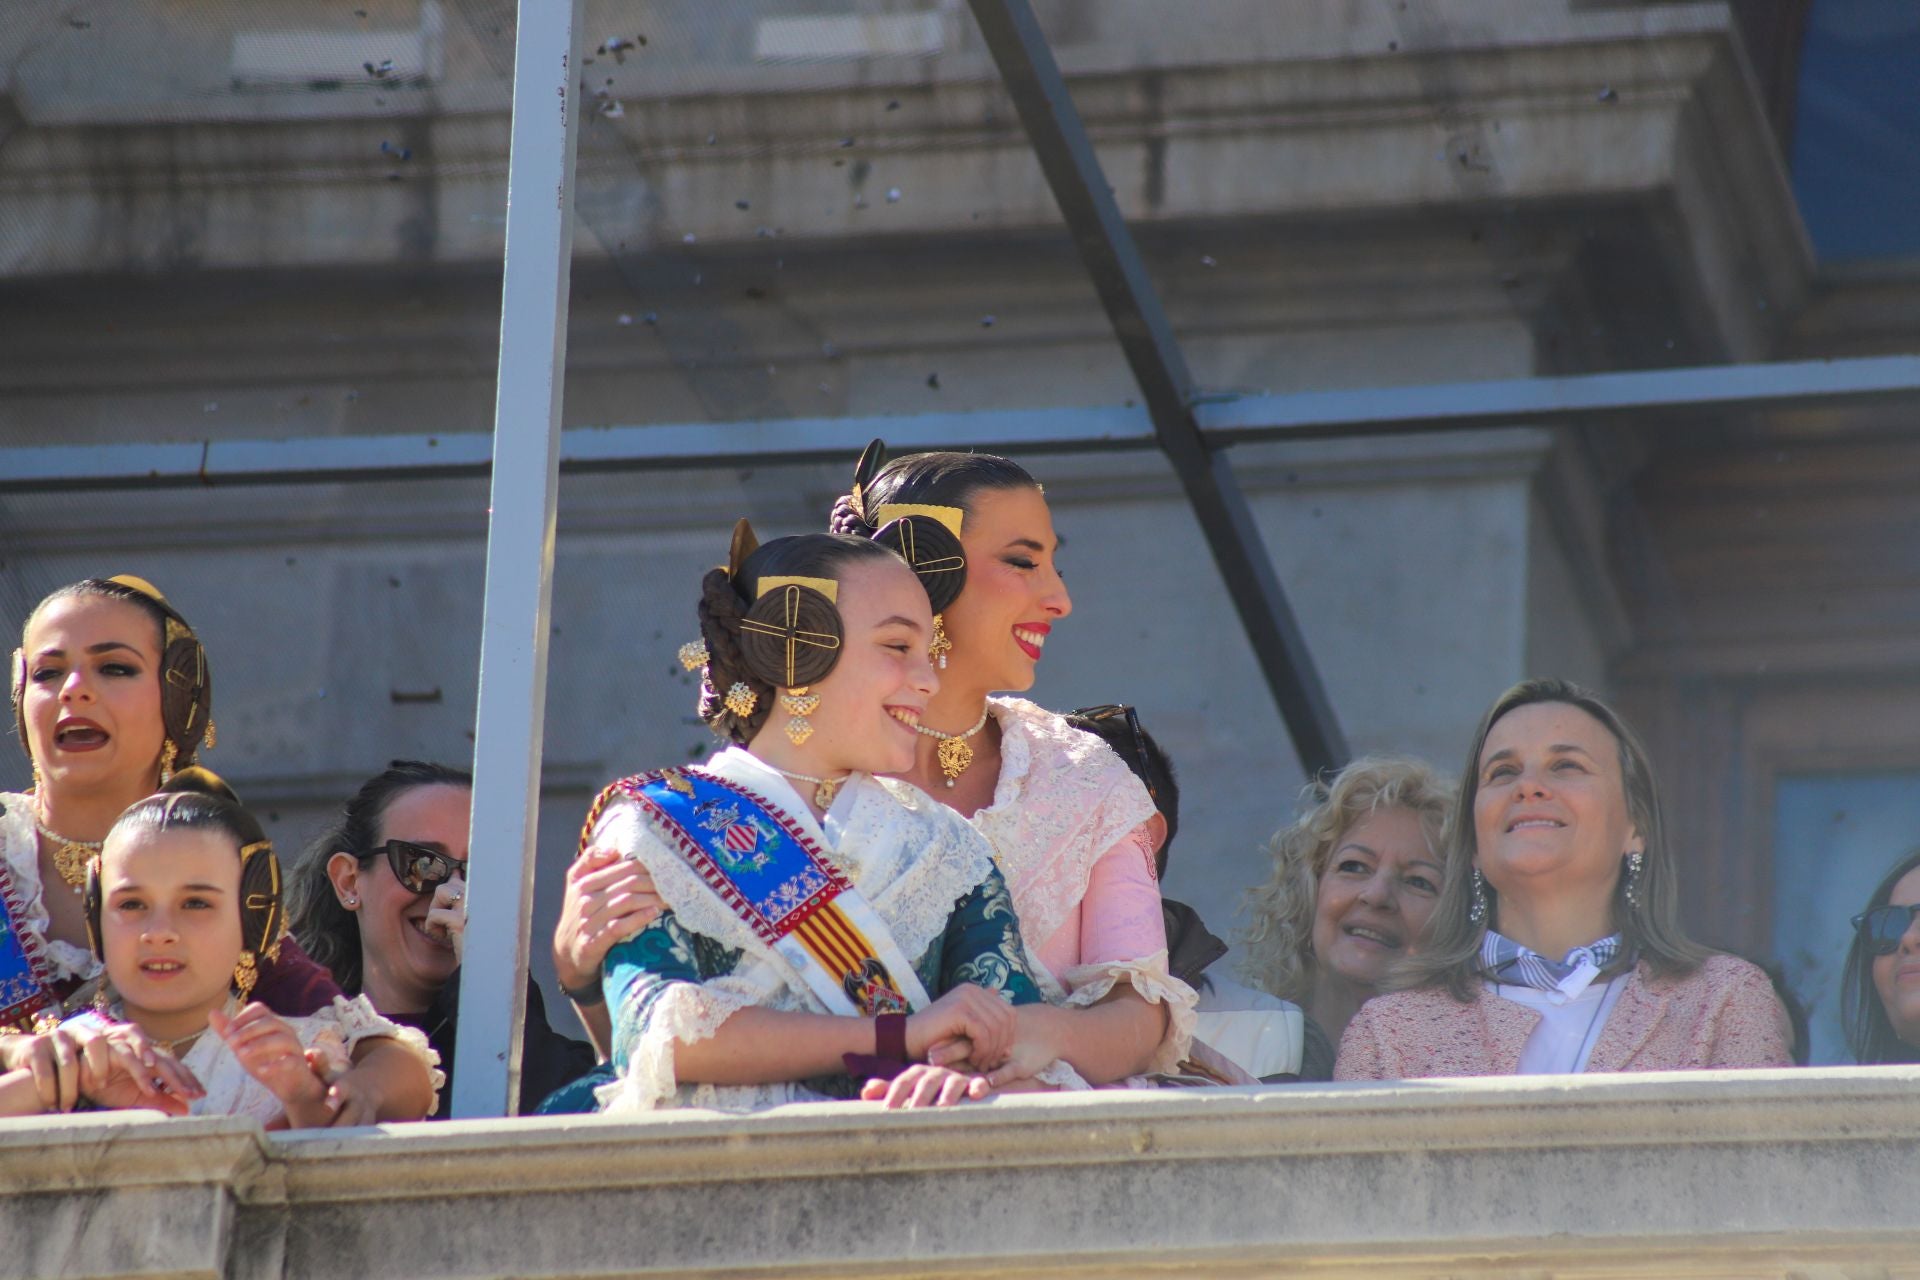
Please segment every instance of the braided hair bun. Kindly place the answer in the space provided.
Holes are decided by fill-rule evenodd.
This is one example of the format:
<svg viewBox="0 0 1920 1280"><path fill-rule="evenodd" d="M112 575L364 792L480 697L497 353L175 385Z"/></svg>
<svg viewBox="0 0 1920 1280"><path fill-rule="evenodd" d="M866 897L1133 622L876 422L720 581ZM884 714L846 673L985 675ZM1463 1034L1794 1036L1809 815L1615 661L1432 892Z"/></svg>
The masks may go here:
<svg viewBox="0 0 1920 1280"><path fill-rule="evenodd" d="M754 678L740 646L745 607L726 568L715 568L704 576L698 609L701 635L708 652L708 662L701 686L698 714L719 734L741 744L749 742L764 725L773 708L773 689L770 683ZM755 695L754 710L742 718L724 704L727 691L736 683L744 683Z"/></svg>
<svg viewBox="0 0 1920 1280"><path fill-rule="evenodd" d="M858 508L853 494L849 493L837 497L829 519L829 530L837 534L865 538L871 538L877 530L868 524L863 514Z"/></svg>
<svg viewBox="0 0 1920 1280"><path fill-rule="evenodd" d="M890 550L866 538L820 533L780 538L756 546L750 530L737 527L731 565L709 571L703 578L698 613L708 660L700 692L699 715L721 736L744 746L761 731L773 711L778 689L808 685L827 678L839 660L845 628L837 605L827 593L793 579L813 578L838 583L847 565L863 560L893 560ZM752 710L744 716L726 705L727 693L740 683L755 695ZM762 582L773 588L762 593Z"/></svg>

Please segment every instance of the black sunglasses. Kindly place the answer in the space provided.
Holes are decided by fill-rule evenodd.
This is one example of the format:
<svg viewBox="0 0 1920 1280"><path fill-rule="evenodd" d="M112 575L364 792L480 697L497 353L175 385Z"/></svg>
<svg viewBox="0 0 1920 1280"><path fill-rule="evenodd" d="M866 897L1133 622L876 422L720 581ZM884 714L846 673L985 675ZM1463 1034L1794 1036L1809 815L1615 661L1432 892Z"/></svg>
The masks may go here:
<svg viewBox="0 0 1920 1280"><path fill-rule="evenodd" d="M399 839L391 839L382 846L377 846L364 855L362 859L369 859L384 853L396 879L413 894L425 895L457 875L465 876L467 863L423 846Z"/></svg>
<svg viewBox="0 0 1920 1280"><path fill-rule="evenodd" d="M1152 800L1159 803L1160 791L1154 779L1159 772L1149 751L1134 707L1126 704L1103 704L1074 710L1067 718L1099 723L1123 717L1131 736L1134 761L1140 766L1137 770Z"/></svg>
<svg viewBox="0 0 1920 1280"><path fill-rule="evenodd" d="M1920 904L1905 905L1884 905L1852 918L1852 924L1859 932L1870 953L1876 956L1889 955L1898 950L1905 935L1910 929L1915 918L1920 916Z"/></svg>

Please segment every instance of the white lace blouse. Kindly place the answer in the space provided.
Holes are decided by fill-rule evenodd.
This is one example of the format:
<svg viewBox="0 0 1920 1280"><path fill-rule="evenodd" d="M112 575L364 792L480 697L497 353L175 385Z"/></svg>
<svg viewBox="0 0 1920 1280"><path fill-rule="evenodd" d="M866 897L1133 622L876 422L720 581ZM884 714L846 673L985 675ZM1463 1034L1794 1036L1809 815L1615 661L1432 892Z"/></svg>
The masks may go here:
<svg viewBox="0 0 1920 1280"><path fill-rule="evenodd" d="M305 1017L286 1017L304 1048L321 1050L339 1070L351 1065L353 1051L364 1039L393 1038L418 1055L428 1067L436 1096L444 1081L439 1058L421 1031L396 1024L378 1013L365 996L336 996L331 1005ZM206 1094L189 1105L190 1116L249 1116L266 1124L283 1113L281 1101L248 1073L221 1038L210 1029L201 1033L179 1061L201 1082ZM117 1005L104 1016L91 1011L77 1016L81 1019L110 1022L124 1020Z"/></svg>

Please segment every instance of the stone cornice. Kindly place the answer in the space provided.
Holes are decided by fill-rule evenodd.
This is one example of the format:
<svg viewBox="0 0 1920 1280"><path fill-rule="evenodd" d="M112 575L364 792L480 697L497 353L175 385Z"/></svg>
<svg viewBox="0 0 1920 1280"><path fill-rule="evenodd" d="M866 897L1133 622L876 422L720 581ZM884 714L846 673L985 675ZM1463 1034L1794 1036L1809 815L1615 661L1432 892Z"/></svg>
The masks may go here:
<svg viewBox="0 0 1920 1280"><path fill-rule="evenodd" d="M1766 308L1719 298L1708 304L1724 325L1748 308L1772 317L1795 305L1807 255L1760 107L1723 6L1690 4L1639 12L1557 13L1511 22L1436 20L1388 48L1331 41L1256 62L1172 51L1165 66L1125 65L1120 51L1084 50L1070 60L1076 97L1127 215L1138 221L1341 216L1368 209L1413 213L1499 201L1547 202L1671 192L1689 230L1679 238L1712 289L1734 262L1763 264ZM115 267L348 265L393 262L453 264L498 258L506 145L505 107L464 109L453 90L420 97L417 111L328 118L53 124L44 114L8 146L0 196L14 202L13 232L0 235L0 270L25 275ZM633 252L682 244L750 243L768 223L792 239L973 233L1058 225L1056 208L1000 89L984 67L956 57L906 86L880 80L833 88L772 72L690 86L650 65L609 68L612 95L634 105L617 121L594 116L581 142L581 212ZM390 139L414 149L411 165L395 166L377 145ZM355 223L328 233L315 202ZM900 111L876 110L877 86L897 95ZM578 252L590 258L616 249L584 236ZM97 217L72 218L75 202L98 202ZM1735 332L1727 341L1741 351L1755 339Z"/></svg>
<svg viewBox="0 0 1920 1280"><path fill-rule="evenodd" d="M945 1174L1134 1164L1145 1158L1177 1162L1393 1155L1408 1151L1412 1134L1423 1157L1565 1148L1722 1148L1734 1160L1740 1148L1789 1146L1860 1134L1876 1142L1920 1142L1920 1068L1893 1068L1448 1080L1296 1087L1009 1096L985 1106L883 1117L863 1104L819 1104L745 1117L673 1112L637 1120L595 1117L456 1122L388 1131L401 1140L373 1146L363 1137L314 1132L268 1136L289 1201L373 1201L395 1195L454 1196L497 1191L499 1178L487 1159L512 1135L515 1191L529 1193L770 1179Z"/></svg>
<svg viewBox="0 0 1920 1280"><path fill-rule="evenodd" d="M251 1121L86 1117L0 1124L0 1174L54 1223L89 1205L89 1231L140 1229L113 1216L230 1197L196 1243L227 1276L582 1275L624 1270L717 1276L914 1275L1316 1275L1789 1275L1836 1267L1905 1267L1920 1236L1901 1190L1920 1178L1920 1067L1404 1082L1394 1084L1015 1097L944 1112L887 1115L854 1103L788 1109L756 1117L674 1114L630 1120L590 1117L391 1126L345 1133L262 1134ZM80 1264L67 1274L104 1274L109 1268Z"/></svg>

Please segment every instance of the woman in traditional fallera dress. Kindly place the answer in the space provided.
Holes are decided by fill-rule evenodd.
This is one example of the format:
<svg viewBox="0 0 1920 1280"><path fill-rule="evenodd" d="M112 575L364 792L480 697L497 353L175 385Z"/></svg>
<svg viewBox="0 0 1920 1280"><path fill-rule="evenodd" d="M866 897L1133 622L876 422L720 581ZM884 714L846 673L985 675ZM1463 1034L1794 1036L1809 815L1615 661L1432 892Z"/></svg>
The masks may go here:
<svg viewBox="0 0 1920 1280"><path fill-rule="evenodd" d="M29 616L13 659L12 698L19 738L31 761L35 780L32 792L0 794L0 1024L21 1032L39 1026L40 1034L0 1034L0 1070L29 1066L47 1102L73 1105L83 1029L52 1029L59 1016L89 1003L103 970L88 946L80 897L89 861L120 814L215 741L208 654L186 619L152 584L131 575L79 581L47 595ZM280 1015L301 1016L329 1006L340 988L289 939L274 960L262 961L254 998ZM191 1074L146 1041L136 1026L124 1025L107 1032L150 1064L156 1080L185 1097L198 1091ZM354 1097L341 1119L362 1122L378 1110L378 1100L359 1088L368 1078L356 1070L346 1088Z"/></svg>
<svg viewBox="0 0 1920 1280"><path fill-rule="evenodd" d="M1143 1072L1173 1070L1186 1055L1193 1029L1195 994L1168 971L1165 928L1154 864L1154 802L1127 766L1105 743L1026 699L1000 692L1031 688L1049 633L1071 613L1071 600L1054 560L1060 545L1042 489L1025 470L1007 459L983 454L923 453L883 462L884 446L877 440L861 455L851 491L835 503L832 529L895 545L921 575L936 610L935 650L942 682L920 727L921 748L903 776L961 814L988 839L1008 882L1049 1007L1022 1011L1020 1053L989 1078L1001 1084L1057 1058L1069 1062L1087 1082L1108 1083Z"/></svg>
<svg viewBox="0 0 1920 1280"><path fill-rule="evenodd" d="M914 759L915 726L938 682L926 651L934 627L926 593L900 558L872 541L814 533L757 546L742 521L728 567L706 575L700 608L701 640L684 658L703 669L701 715L734 743L701 765L624 778L601 793L582 832L582 848L615 848L646 867L665 910L605 956L603 981L617 1080L600 1091L608 1111L687 1105L749 1111L781 1103L862 1096L896 1105L948 1104L988 1092L981 1076L925 1064L929 1052L946 1049L980 1068L1001 1065L1014 1041L1014 1006L1039 1002L1010 899L989 847L963 820L910 785L877 775L903 771Z"/></svg>

